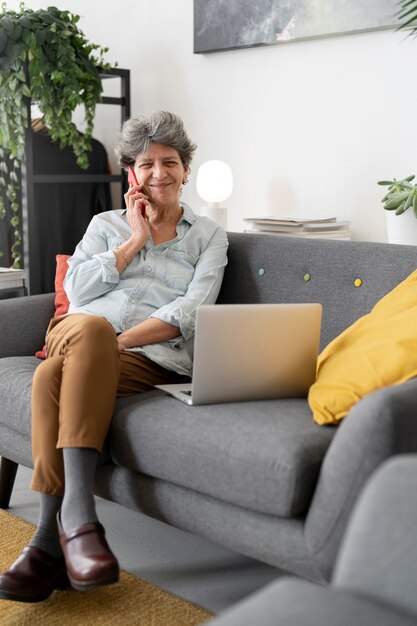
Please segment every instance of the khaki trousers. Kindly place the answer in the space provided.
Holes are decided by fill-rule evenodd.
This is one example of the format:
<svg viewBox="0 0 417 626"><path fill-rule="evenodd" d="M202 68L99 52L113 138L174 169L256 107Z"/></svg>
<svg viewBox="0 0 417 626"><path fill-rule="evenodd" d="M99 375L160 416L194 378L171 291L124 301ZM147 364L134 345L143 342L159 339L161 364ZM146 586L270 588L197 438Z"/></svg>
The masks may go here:
<svg viewBox="0 0 417 626"><path fill-rule="evenodd" d="M64 495L64 473L62 447L89 447L101 452L112 418L116 397L150 390L156 384L181 382L183 377L158 365L139 353L129 352L119 352L116 335L110 323L102 317L83 314L73 314L52 319L48 329L46 342L48 358L38 366L34 374L32 390L32 447L34 466L31 489L55 495Z"/></svg>

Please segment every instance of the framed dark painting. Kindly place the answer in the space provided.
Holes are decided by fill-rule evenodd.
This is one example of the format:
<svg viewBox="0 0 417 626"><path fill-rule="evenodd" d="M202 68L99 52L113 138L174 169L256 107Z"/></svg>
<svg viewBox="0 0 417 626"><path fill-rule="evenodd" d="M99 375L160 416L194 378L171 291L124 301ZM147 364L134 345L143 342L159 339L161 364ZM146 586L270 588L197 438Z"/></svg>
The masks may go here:
<svg viewBox="0 0 417 626"><path fill-rule="evenodd" d="M397 25L398 0L194 0L194 53L201 53L255 46L277 44L286 42L391 28Z"/></svg>

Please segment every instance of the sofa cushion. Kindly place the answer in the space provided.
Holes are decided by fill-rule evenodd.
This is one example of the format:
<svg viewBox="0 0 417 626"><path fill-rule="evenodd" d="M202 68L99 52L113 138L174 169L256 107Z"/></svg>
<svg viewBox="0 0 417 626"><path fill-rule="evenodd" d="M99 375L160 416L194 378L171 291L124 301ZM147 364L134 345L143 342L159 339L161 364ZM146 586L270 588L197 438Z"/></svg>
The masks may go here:
<svg viewBox="0 0 417 626"><path fill-rule="evenodd" d="M360 318L327 346L319 356L316 383L310 388L309 402L313 412L315 421L320 424L339 423L349 412L353 405L366 395L381 388L404 382L417 376L417 338L416 327L417 305L417 271L414 272L391 291L374 306L370 313Z"/></svg>
<svg viewBox="0 0 417 626"><path fill-rule="evenodd" d="M23 357L6 357L0 359L0 455L29 467L33 467L31 446L31 391L33 374L42 361L34 356L25 356ZM109 462L109 456L105 445L98 464L102 465Z"/></svg>
<svg viewBox="0 0 417 626"><path fill-rule="evenodd" d="M321 463L335 430L333 427L319 427L313 423L306 399L276 400L191 407L157 390L150 392L118 399L106 447L116 464L187 487L254 511L289 517L300 515L307 509L314 491ZM0 360L0 423L30 438L31 383L34 370L42 362L34 357L8 357Z"/></svg>
<svg viewBox="0 0 417 626"><path fill-rule="evenodd" d="M191 407L158 391L118 399L110 433L109 448L112 459L115 463L177 484L255 511L287 517L297 516L307 509L314 491L322 460L335 431L333 427L323 428L313 424L310 410L305 399L277 400L196 406Z"/></svg>
<svg viewBox="0 0 417 626"><path fill-rule="evenodd" d="M9 357L0 359L0 396L1 400L0 409L0 423L30 438L31 436L31 390L32 378L35 370L41 361L34 356L27 356L23 357Z"/></svg>

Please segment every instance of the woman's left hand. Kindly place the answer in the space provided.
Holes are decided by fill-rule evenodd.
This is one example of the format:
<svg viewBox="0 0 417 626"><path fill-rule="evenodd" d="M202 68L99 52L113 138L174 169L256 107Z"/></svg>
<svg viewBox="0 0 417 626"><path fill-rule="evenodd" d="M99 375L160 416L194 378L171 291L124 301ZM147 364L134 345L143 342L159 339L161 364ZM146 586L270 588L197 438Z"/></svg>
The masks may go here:
<svg viewBox="0 0 417 626"><path fill-rule="evenodd" d="M118 337L117 338L119 352L121 352L125 351L128 347L121 337L120 336Z"/></svg>
<svg viewBox="0 0 417 626"><path fill-rule="evenodd" d="M122 352L130 348L134 348L148 344L157 343L178 337L182 334L179 328L157 318L150 317L131 328L122 332L117 338L119 351Z"/></svg>

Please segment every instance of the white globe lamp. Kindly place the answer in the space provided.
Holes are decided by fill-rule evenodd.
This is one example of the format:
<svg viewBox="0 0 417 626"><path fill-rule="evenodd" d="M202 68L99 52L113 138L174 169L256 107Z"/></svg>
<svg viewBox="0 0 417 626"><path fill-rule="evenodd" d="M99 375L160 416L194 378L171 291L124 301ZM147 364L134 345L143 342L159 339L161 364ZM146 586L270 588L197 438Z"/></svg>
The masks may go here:
<svg viewBox="0 0 417 626"><path fill-rule="evenodd" d="M201 207L200 214L209 218L216 222L225 230L227 230L227 209L223 204L231 195L233 188L233 174L230 166L225 162L218 160L211 160L202 164L199 168L196 181L197 191L200 197L207 202L207 206Z"/></svg>

